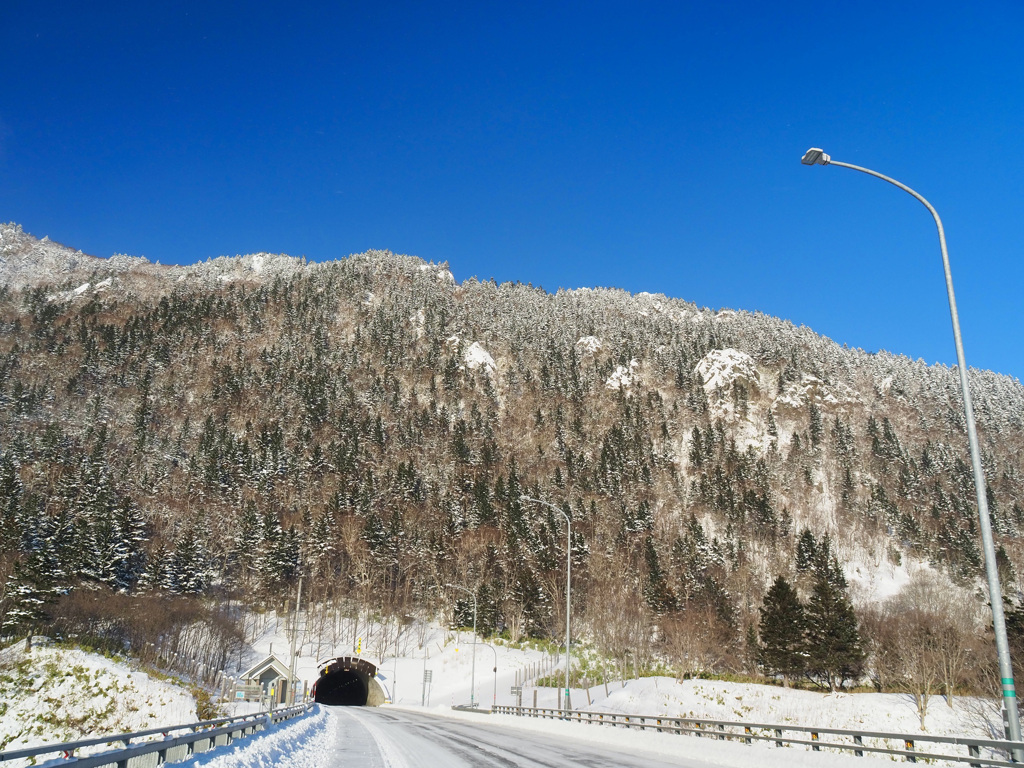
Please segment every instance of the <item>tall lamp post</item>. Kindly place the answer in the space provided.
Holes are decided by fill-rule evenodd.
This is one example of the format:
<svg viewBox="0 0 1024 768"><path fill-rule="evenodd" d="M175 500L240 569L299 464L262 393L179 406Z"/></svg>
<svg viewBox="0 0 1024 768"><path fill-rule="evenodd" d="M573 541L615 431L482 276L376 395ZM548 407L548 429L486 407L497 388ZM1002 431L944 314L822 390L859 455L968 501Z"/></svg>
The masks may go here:
<svg viewBox="0 0 1024 768"><path fill-rule="evenodd" d="M497 656L495 647L486 643L482 645L490 649L494 655L494 666L493 670L494 676L494 682L492 694L492 710L496 705L497 672Z"/></svg>
<svg viewBox="0 0 1024 768"><path fill-rule="evenodd" d="M986 571L1001 680L1003 701L1007 716L1006 739L1021 742L1021 731L1002 602L1002 596L995 554L983 472L965 361L943 226L936 210L926 199L909 187L889 177L866 168L833 160L819 148L810 148L800 161L806 165L834 165L858 171L881 179L907 192L924 205L932 215L937 226L953 329L957 360L978 508Z"/></svg>
<svg viewBox="0 0 1024 768"><path fill-rule="evenodd" d="M296 664L296 641L298 616L301 605L301 593L303 577L304 576L300 575L297 588L295 608L292 619L292 631L290 655L291 656L287 696L291 699L291 703L295 704Z"/></svg>
<svg viewBox="0 0 1024 768"><path fill-rule="evenodd" d="M570 707L569 681L570 671L570 651L571 585L571 518L561 509L550 503L524 495L519 500L535 503L548 507L562 516L567 524L567 547L566 556L567 560L566 577L566 619L565 642L566 647L565 658L565 679L564 708L567 712Z"/></svg>
<svg viewBox="0 0 1024 768"><path fill-rule="evenodd" d="M471 708L475 707L475 660L477 641L477 600L476 593L463 586L448 583L446 586L466 593L471 596L473 603L473 647L471 673L471 689L470 704Z"/></svg>

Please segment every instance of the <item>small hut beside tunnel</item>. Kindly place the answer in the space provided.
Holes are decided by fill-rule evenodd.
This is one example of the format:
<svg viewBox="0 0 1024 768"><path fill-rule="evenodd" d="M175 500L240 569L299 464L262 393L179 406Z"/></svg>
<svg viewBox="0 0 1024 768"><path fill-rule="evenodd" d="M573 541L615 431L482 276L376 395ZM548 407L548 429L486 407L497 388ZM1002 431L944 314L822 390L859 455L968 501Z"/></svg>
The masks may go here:
<svg viewBox="0 0 1024 768"><path fill-rule="evenodd" d="M240 674L239 681L247 692L245 699L250 700L257 700L269 697L274 703L281 704L286 703L289 697L288 680L290 671L288 665L275 656L271 654Z"/></svg>

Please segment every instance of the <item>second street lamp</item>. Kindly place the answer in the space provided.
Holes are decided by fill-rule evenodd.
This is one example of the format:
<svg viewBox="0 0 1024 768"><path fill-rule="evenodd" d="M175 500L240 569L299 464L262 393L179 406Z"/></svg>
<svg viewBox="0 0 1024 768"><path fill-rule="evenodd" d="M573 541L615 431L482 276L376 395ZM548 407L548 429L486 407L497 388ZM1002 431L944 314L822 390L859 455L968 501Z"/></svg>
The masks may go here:
<svg viewBox="0 0 1024 768"><path fill-rule="evenodd" d="M953 330L960 384L962 395L983 547L1001 681L1003 702L1007 716L1006 739L1021 742L1021 731L1002 602L1002 595L995 553L984 477L962 342L943 225L937 211L925 198L909 187L885 175L863 167L832 160L830 156L819 148L810 148L800 160L804 165L834 165L851 169L879 178L905 191L924 205L932 215L937 227ZM1014 756L1015 760L1022 759L1019 753Z"/></svg>
<svg viewBox="0 0 1024 768"><path fill-rule="evenodd" d="M555 511L565 519L567 524L567 547L566 556L567 560L566 571L566 619L565 642L566 647L565 660L565 677L564 708L567 712L570 708L570 688L569 684L570 672L570 628L571 594L571 519L568 514L561 509L550 503L524 495L521 495L520 500L543 505Z"/></svg>

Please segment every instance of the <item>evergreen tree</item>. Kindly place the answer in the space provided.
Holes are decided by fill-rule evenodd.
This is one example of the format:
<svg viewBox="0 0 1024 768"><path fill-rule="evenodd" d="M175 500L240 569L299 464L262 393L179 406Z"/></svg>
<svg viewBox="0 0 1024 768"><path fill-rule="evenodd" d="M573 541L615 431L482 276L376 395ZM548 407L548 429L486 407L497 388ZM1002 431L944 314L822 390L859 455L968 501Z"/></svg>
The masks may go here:
<svg viewBox="0 0 1024 768"><path fill-rule="evenodd" d="M29 632L50 619L46 608L52 599L53 591L44 568L44 563L37 553L32 553L23 559L16 562L3 591L8 605L0 630L0 635L9 636L24 632Z"/></svg>
<svg viewBox="0 0 1024 768"><path fill-rule="evenodd" d="M859 632L856 614L846 592L846 584L839 569L839 579L835 578L836 569L830 568L818 574L806 609L807 627L807 673L812 679L833 691L844 685L846 681L860 677L864 670L865 654Z"/></svg>
<svg viewBox="0 0 1024 768"><path fill-rule="evenodd" d="M798 572L807 572L812 568L817 559L817 543L815 537L808 528L804 528L801 533L797 543L796 552L796 568Z"/></svg>
<svg viewBox="0 0 1024 768"><path fill-rule="evenodd" d="M209 585L212 575L206 550L193 525L187 525L180 535L173 551L164 559L161 586L174 594L201 594Z"/></svg>
<svg viewBox="0 0 1024 768"><path fill-rule="evenodd" d="M654 545L653 537L648 535L645 541L645 560L647 568L647 576L644 588L644 594L650 608L658 615L675 608L676 602L675 596L672 592L667 583L665 574L660 565L660 560Z"/></svg>
<svg viewBox="0 0 1024 768"><path fill-rule="evenodd" d="M768 674L782 676L784 685L788 687L790 678L803 674L807 667L808 654L805 635L807 627L807 621L804 609L796 592L781 574L776 579L766 595L760 613L759 633L761 642L759 649L758 661Z"/></svg>
<svg viewBox="0 0 1024 768"><path fill-rule="evenodd" d="M20 543L21 527L21 507L22 485L18 472L18 468L10 453L5 453L0 458L0 551L12 551L18 549Z"/></svg>
<svg viewBox="0 0 1024 768"><path fill-rule="evenodd" d="M817 448L821 442L823 435L823 423L821 411L813 401L809 405L809 430L812 446Z"/></svg>

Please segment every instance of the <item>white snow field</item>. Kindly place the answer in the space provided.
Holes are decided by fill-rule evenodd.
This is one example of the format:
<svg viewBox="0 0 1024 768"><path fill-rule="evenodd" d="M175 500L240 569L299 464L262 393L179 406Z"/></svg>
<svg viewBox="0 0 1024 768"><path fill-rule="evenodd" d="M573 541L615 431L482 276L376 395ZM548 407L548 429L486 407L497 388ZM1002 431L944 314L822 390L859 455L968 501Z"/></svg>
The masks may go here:
<svg viewBox="0 0 1024 768"><path fill-rule="evenodd" d="M81 650L35 645L27 654L22 641L0 651L0 751L12 751L20 748L79 740L99 735L123 733L150 729L160 726L192 723L197 720L195 698L184 688L152 677L126 663ZM101 745L83 750L81 754L106 751L107 747Z"/></svg>

